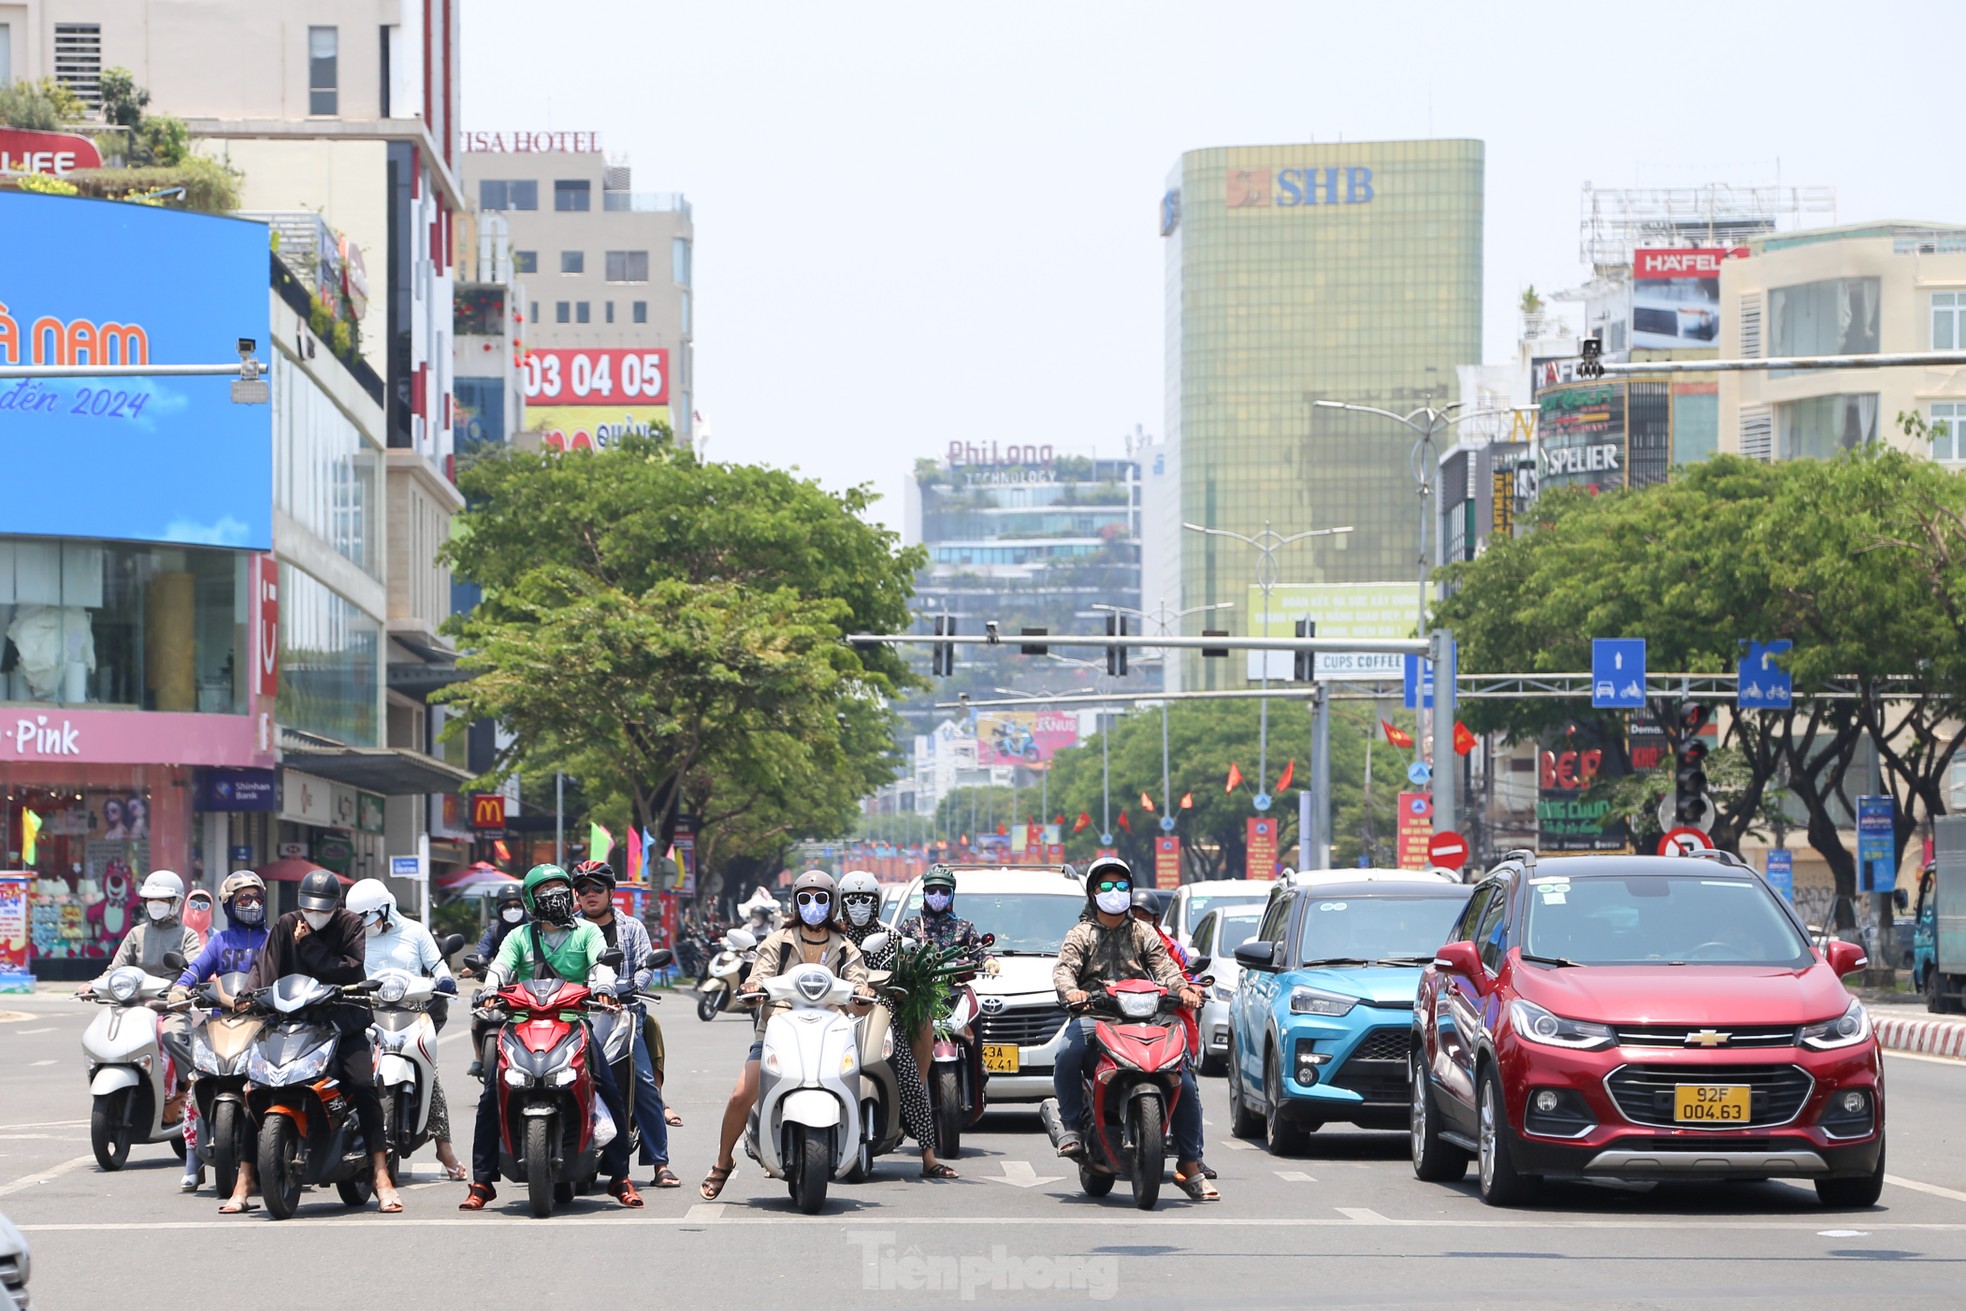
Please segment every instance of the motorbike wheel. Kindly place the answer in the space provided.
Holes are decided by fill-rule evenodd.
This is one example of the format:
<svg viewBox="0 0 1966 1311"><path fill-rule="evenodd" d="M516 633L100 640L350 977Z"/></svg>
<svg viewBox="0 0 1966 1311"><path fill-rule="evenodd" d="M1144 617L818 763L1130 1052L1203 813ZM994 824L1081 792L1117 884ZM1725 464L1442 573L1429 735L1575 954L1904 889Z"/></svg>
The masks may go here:
<svg viewBox="0 0 1966 1311"><path fill-rule="evenodd" d="M531 1213L534 1218L544 1218L551 1214L555 1192L552 1160L556 1137L552 1116L542 1116L527 1120L526 1145L527 1189Z"/></svg>
<svg viewBox="0 0 1966 1311"><path fill-rule="evenodd" d="M248 1120L239 1104L224 1100L216 1106L209 1127L212 1146L211 1156L217 1193L221 1197L229 1197L235 1188L240 1164L246 1159L253 1147Z"/></svg>
<svg viewBox="0 0 1966 1311"><path fill-rule="evenodd" d="M498 1078L498 1036L495 1030L486 1035L480 1046L481 1080L492 1080Z"/></svg>
<svg viewBox="0 0 1966 1311"><path fill-rule="evenodd" d="M955 1159L961 1155L961 1136L964 1118L958 1079L954 1071L950 1070L936 1072L933 1094L938 1153L942 1159Z"/></svg>
<svg viewBox="0 0 1966 1311"><path fill-rule="evenodd" d="M1132 1105L1133 1135L1131 1171L1134 1203L1138 1209L1152 1210L1157 1203L1164 1171L1164 1155L1165 1117L1163 1104L1157 1096L1136 1098Z"/></svg>
<svg viewBox="0 0 1966 1311"><path fill-rule="evenodd" d="M1116 1179L1115 1175L1095 1170L1088 1165L1082 1163L1079 1167L1079 1177L1083 1191L1091 1198L1102 1198L1108 1195L1113 1189Z"/></svg>
<svg viewBox="0 0 1966 1311"><path fill-rule="evenodd" d="M844 1181L851 1184L864 1183L871 1177L874 1159L873 1142L878 1121L874 1102L863 1103L859 1140L853 1163L842 1177Z"/></svg>
<svg viewBox="0 0 1966 1311"><path fill-rule="evenodd" d="M120 1089L114 1092L97 1096L93 1100L90 1119L91 1145L98 1165L106 1172L119 1171L127 1161L130 1145L130 1131L125 1121L129 1089Z"/></svg>
<svg viewBox="0 0 1966 1311"><path fill-rule="evenodd" d="M699 1020L707 1023L713 1021L717 1016L721 1009L717 1002L722 993L706 993L699 997L696 1010Z"/></svg>
<svg viewBox="0 0 1966 1311"><path fill-rule="evenodd" d="M289 1219L294 1215L304 1183L304 1165L299 1159L299 1144L296 1126L286 1114L277 1111L268 1115L261 1127L257 1147L257 1182L270 1216L277 1220Z"/></svg>
<svg viewBox="0 0 1966 1311"><path fill-rule="evenodd" d="M353 1208L364 1207L373 1195L373 1181L372 1168L365 1165L361 1173L351 1179L338 1181L335 1185L337 1193L344 1205Z"/></svg>
<svg viewBox="0 0 1966 1311"><path fill-rule="evenodd" d="M793 1201L801 1212L808 1215L817 1214L824 1206L831 1167L830 1146L825 1135L802 1126L794 1126L791 1143L795 1173L790 1182Z"/></svg>
<svg viewBox="0 0 1966 1311"><path fill-rule="evenodd" d="M568 1182L561 1182L554 1185L554 1200L556 1204L564 1206L569 1205L575 1200L576 1192L575 1184Z"/></svg>

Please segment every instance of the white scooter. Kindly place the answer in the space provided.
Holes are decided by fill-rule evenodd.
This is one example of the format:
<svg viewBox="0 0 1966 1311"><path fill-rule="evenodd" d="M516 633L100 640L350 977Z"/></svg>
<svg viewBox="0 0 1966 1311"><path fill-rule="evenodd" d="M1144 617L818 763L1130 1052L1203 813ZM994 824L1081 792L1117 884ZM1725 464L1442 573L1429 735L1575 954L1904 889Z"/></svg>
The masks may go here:
<svg viewBox="0 0 1966 1311"><path fill-rule="evenodd" d="M117 1171L125 1164L132 1143L168 1142L181 1160L185 1157L183 1100L180 1095L173 1104L173 1067L183 1076L190 1072L182 1052L173 1061L160 1042L163 1011L171 1009L162 1001L172 982L131 965L112 970L101 990L85 998L105 1007L84 1032L82 1045L88 1068L92 1101L90 1136L95 1159L104 1171Z"/></svg>
<svg viewBox="0 0 1966 1311"><path fill-rule="evenodd" d="M854 985L821 965L807 965L761 983L762 991L741 996L790 1003L792 1010L771 1017L764 1030L759 1096L747 1125L746 1151L770 1177L785 1180L794 1203L804 1214L815 1214L823 1207L829 1181L860 1162L861 1106L857 1022L841 1009L854 997Z"/></svg>
<svg viewBox="0 0 1966 1311"><path fill-rule="evenodd" d="M700 1020L709 1022L728 1007L732 996L740 986L743 974L755 957L758 939L750 930L740 927L729 929L723 940L723 948L709 963L709 976L700 987L697 1013Z"/></svg>
<svg viewBox="0 0 1966 1311"><path fill-rule="evenodd" d="M375 1081L382 1103L390 1171L393 1178L401 1161L429 1141L429 1120L434 1094L437 1030L428 1009L436 994L436 979L395 969L381 971L375 979L373 1020L369 1030L375 1058Z"/></svg>

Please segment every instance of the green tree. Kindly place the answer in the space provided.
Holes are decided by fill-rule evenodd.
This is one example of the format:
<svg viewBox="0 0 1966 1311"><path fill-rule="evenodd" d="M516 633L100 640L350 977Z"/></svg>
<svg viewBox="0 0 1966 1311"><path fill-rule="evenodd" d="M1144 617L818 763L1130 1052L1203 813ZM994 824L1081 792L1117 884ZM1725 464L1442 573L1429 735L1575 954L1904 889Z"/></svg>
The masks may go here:
<svg viewBox="0 0 1966 1311"><path fill-rule="evenodd" d="M128 129L127 163L134 166L177 166L183 162L189 151L188 127L182 120L168 115L150 115L145 112L151 93L135 84L133 74L127 69L115 67L103 71L100 81L103 117L106 123Z"/></svg>
<svg viewBox="0 0 1966 1311"><path fill-rule="evenodd" d="M459 475L470 504L443 556L456 572L484 588L480 606L448 622L475 677L445 693L471 719L496 718L516 735L498 770L560 770L579 777L598 813L618 806L667 849L680 813L699 814L701 841L756 853L789 835L838 832L849 821L854 800L892 777L895 763L887 698L914 680L893 651L852 649L840 640L847 631L895 631L907 624L910 581L921 556L863 518L871 497L864 487L836 495L782 470L699 462L667 439L627 437L614 451L547 455L509 451L479 459Z"/></svg>
<svg viewBox="0 0 1966 1311"><path fill-rule="evenodd" d="M24 130L55 131L82 118L86 112L86 105L68 88L51 77L38 82L16 81L0 87L0 124Z"/></svg>

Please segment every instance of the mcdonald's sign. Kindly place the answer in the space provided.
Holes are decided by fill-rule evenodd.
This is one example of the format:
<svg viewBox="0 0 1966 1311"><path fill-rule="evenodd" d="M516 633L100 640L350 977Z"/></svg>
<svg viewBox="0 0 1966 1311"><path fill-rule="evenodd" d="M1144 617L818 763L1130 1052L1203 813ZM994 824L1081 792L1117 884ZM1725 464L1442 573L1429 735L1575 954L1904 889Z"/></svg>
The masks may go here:
<svg viewBox="0 0 1966 1311"><path fill-rule="evenodd" d="M476 830L502 830L505 826L505 798L503 794L493 793L474 793L471 798L471 829Z"/></svg>

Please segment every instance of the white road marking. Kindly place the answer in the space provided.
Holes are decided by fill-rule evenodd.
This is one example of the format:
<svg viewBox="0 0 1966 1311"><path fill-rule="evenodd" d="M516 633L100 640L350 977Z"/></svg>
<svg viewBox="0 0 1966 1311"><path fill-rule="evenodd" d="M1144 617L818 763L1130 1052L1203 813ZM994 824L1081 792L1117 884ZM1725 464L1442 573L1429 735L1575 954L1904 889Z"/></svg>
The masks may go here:
<svg viewBox="0 0 1966 1311"><path fill-rule="evenodd" d="M1226 1145L1231 1149L1248 1151L1253 1150L1260 1150L1256 1144L1232 1138L1228 1140Z"/></svg>
<svg viewBox="0 0 1966 1311"><path fill-rule="evenodd" d="M1887 1173L1884 1177L1886 1183L1924 1193L1957 1201L1966 1202L1966 1191L1961 1191L1898 1176Z"/></svg>
<svg viewBox="0 0 1966 1311"><path fill-rule="evenodd" d="M684 1223L714 1223L722 1220L729 1205L721 1202L707 1203L700 1202L691 1206L683 1218Z"/></svg>
<svg viewBox="0 0 1966 1311"><path fill-rule="evenodd" d="M1900 1060L1907 1060L1949 1066L1956 1069L1966 1065L1966 1058L1907 1052L1894 1049L1880 1049L1882 1055L1888 1058L1888 1062Z"/></svg>
<svg viewBox="0 0 1966 1311"><path fill-rule="evenodd" d="M13 1031L14 1036L33 1036L56 1032L57 1028L53 1026L46 1027L29 1030L25 1030Z"/></svg>
<svg viewBox="0 0 1966 1311"><path fill-rule="evenodd" d="M44 1067L56 1065L57 1061L53 1059L46 1059L29 1063L30 1067Z"/></svg>
<svg viewBox="0 0 1966 1311"><path fill-rule="evenodd" d="M1308 1174L1300 1171L1291 1171L1279 1170L1274 1172L1278 1178L1286 1182L1297 1183L1316 1183L1316 1179Z"/></svg>
<svg viewBox="0 0 1966 1311"><path fill-rule="evenodd" d="M1001 1177L982 1175L975 1176L986 1181L1001 1183L1020 1188L1028 1188L1062 1179L1066 1176L1039 1176L1030 1162L1012 1160L1004 1160L1000 1162L1003 1173Z"/></svg>
<svg viewBox="0 0 1966 1311"><path fill-rule="evenodd" d="M72 1119L61 1121L9 1123L0 1123L0 1131L7 1131L27 1129L85 1126L90 1122L86 1119Z"/></svg>
<svg viewBox="0 0 1966 1311"><path fill-rule="evenodd" d="M1349 1220L1356 1222L1383 1225L1390 1225L1398 1223L1371 1208L1337 1207L1335 1209Z"/></svg>
<svg viewBox="0 0 1966 1311"><path fill-rule="evenodd" d="M93 1163L93 1154L73 1158L34 1175L26 1176L0 1186L0 1196L6 1196L48 1181Z"/></svg>

